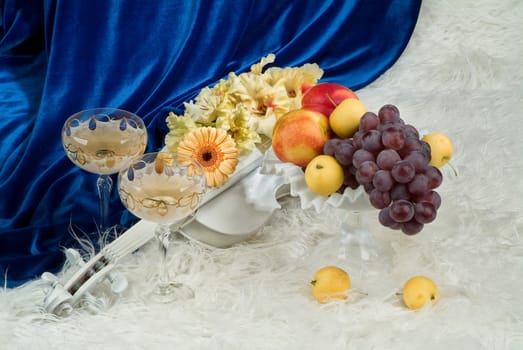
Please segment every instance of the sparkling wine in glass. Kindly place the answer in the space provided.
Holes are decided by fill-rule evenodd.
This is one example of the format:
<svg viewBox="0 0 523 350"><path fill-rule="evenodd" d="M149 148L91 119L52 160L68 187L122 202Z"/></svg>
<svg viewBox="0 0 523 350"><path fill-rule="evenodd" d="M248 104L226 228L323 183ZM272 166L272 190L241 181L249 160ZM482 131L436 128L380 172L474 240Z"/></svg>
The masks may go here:
<svg viewBox="0 0 523 350"><path fill-rule="evenodd" d="M147 131L142 119L133 113L124 110L113 108L95 108L78 112L69 117L65 122L62 129L62 143L68 157L74 164L87 171L98 175L97 186L100 205L100 216L99 229L103 234L108 228L108 211L109 199L113 184L110 174L115 174L125 167L137 156L144 153L147 143Z"/></svg>
<svg viewBox="0 0 523 350"><path fill-rule="evenodd" d="M118 178L118 188L121 200L124 205L128 210L139 218L157 223L155 233L161 252L161 262L158 281L153 293L153 297L160 302L166 303L176 300L181 300L193 297L194 293L190 287L171 280L166 261L171 232L175 232L195 217L198 208L206 189L205 177L202 169L196 161L189 165L182 165L176 161L176 157L166 152L158 152L154 153L147 153L137 158L127 167L120 171Z"/></svg>

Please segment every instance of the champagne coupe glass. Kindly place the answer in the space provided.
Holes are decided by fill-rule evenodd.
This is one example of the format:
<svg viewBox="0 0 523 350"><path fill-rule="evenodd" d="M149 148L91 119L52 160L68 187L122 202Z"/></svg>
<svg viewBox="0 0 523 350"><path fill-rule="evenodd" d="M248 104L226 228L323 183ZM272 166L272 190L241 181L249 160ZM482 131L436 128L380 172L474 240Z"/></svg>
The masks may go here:
<svg viewBox="0 0 523 350"><path fill-rule="evenodd" d="M102 234L108 229L108 212L109 198L114 183L109 175L118 173L122 168L126 167L133 158L144 153L147 142L147 131L142 119L133 113L124 110L113 108L95 108L81 111L74 114L65 121L62 130L62 143L68 157L74 164L87 171L98 175L97 186L100 205L100 221L98 227Z"/></svg>
<svg viewBox="0 0 523 350"><path fill-rule="evenodd" d="M154 153L147 153L137 158L127 167L120 171L118 179L118 188L121 200L124 205L128 210L139 218L157 223L155 233L161 252L161 262L158 281L153 292L153 298L162 303L191 298L195 295L190 287L173 281L170 278L166 262L167 254L171 232L175 232L194 218L206 188L205 176L201 167L197 162L187 165L180 164L173 155L167 152L156 152Z"/></svg>

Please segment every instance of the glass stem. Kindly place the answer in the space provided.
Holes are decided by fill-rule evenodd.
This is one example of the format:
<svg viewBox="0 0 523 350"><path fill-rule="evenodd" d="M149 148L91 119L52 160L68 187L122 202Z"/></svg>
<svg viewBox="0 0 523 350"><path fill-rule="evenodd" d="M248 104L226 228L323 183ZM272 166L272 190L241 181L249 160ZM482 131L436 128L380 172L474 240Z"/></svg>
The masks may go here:
<svg viewBox="0 0 523 350"><path fill-rule="evenodd" d="M108 226L108 212L110 195L112 190L113 181L109 175L101 175L98 177L97 184L100 206L100 221L99 228L101 233L104 233Z"/></svg>
<svg viewBox="0 0 523 350"><path fill-rule="evenodd" d="M168 225L158 225L156 232L156 236L158 241L161 257L160 263L159 280L159 284L160 288L164 287L167 288L171 282L170 277L169 271L167 267L167 256L169 244L170 232Z"/></svg>
<svg viewBox="0 0 523 350"><path fill-rule="evenodd" d="M174 282L171 276L167 267L167 256L168 248L170 244L170 237L172 233L176 233L181 228L194 220L197 210L187 217L171 225L163 224L157 226L156 232L156 236L158 240L160 252L161 254L159 282L160 288L169 288L169 285Z"/></svg>
<svg viewBox="0 0 523 350"><path fill-rule="evenodd" d="M350 211L345 213L344 220L342 223L341 232L341 236L339 256L345 258L347 252L347 248L351 245L359 248L361 257L364 260L369 260L373 256L377 255L377 248L369 230L362 216L361 212L357 211Z"/></svg>
<svg viewBox="0 0 523 350"><path fill-rule="evenodd" d="M161 224L157 226L155 233L158 241L161 257L158 280L153 293L154 298L160 302L165 303L177 300L186 300L194 297L194 291L189 287L173 280L168 268L167 259L167 255L170 242L170 236L171 234L179 231L179 229L194 219L194 212L193 214L177 222L170 224Z"/></svg>

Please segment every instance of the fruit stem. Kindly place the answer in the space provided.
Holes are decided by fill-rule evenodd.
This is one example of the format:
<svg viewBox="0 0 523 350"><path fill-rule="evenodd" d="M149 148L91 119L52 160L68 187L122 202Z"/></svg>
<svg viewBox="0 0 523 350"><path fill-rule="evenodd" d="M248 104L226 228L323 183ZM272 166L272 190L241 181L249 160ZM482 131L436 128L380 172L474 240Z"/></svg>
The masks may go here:
<svg viewBox="0 0 523 350"><path fill-rule="evenodd" d="M354 289L353 288L352 293L360 294L363 295L368 296L368 293Z"/></svg>
<svg viewBox="0 0 523 350"><path fill-rule="evenodd" d="M458 173L454 166L449 162L447 163L452 170L454 174L454 176L456 176L457 178L458 174Z"/></svg>
<svg viewBox="0 0 523 350"><path fill-rule="evenodd" d="M315 285L317 281L315 280L311 281L310 284L314 286Z"/></svg>
<svg viewBox="0 0 523 350"><path fill-rule="evenodd" d="M328 94L329 93L325 94L326 98L335 106L337 106L336 102L332 99L330 95Z"/></svg>

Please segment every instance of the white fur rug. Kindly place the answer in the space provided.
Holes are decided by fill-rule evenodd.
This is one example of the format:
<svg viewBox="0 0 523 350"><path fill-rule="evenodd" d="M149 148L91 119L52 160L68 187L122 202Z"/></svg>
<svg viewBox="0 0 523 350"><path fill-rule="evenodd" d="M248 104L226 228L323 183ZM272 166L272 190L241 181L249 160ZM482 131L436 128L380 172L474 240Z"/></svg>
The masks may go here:
<svg viewBox="0 0 523 350"><path fill-rule="evenodd" d="M375 212L364 213L375 240L381 249L378 257L362 260L357 250L350 250L347 259L338 258L341 215L337 210L319 214L302 210L296 198L287 198L266 227L252 240L227 249L210 249L195 243L186 242L174 249L170 258L174 265L186 258L180 279L197 290L193 300L160 306L142 297L159 262L155 245L149 245L124 260L120 269L129 279L130 287L119 299L109 296L107 308L94 313L78 308L69 317L59 318L43 313L41 308L45 289L42 281L34 281L15 289L5 289L0 292L0 349L375 349L463 349L480 350L523 349L523 248L521 235L523 231L523 114L523 2L516 0L489 0L424 1L418 26L406 51L397 63L375 83L357 93L372 111L387 103L397 104L406 120L421 129L446 133L454 140L456 153L452 162L459 174L456 178L447 166L444 170L445 180L439 190L443 200L437 219L416 236L410 237L379 227ZM350 272L353 290L348 300L321 305L312 298L309 282L318 268L333 263ZM436 305L417 312L406 309L396 294L408 278L420 274L430 276L439 286L442 298Z"/></svg>

